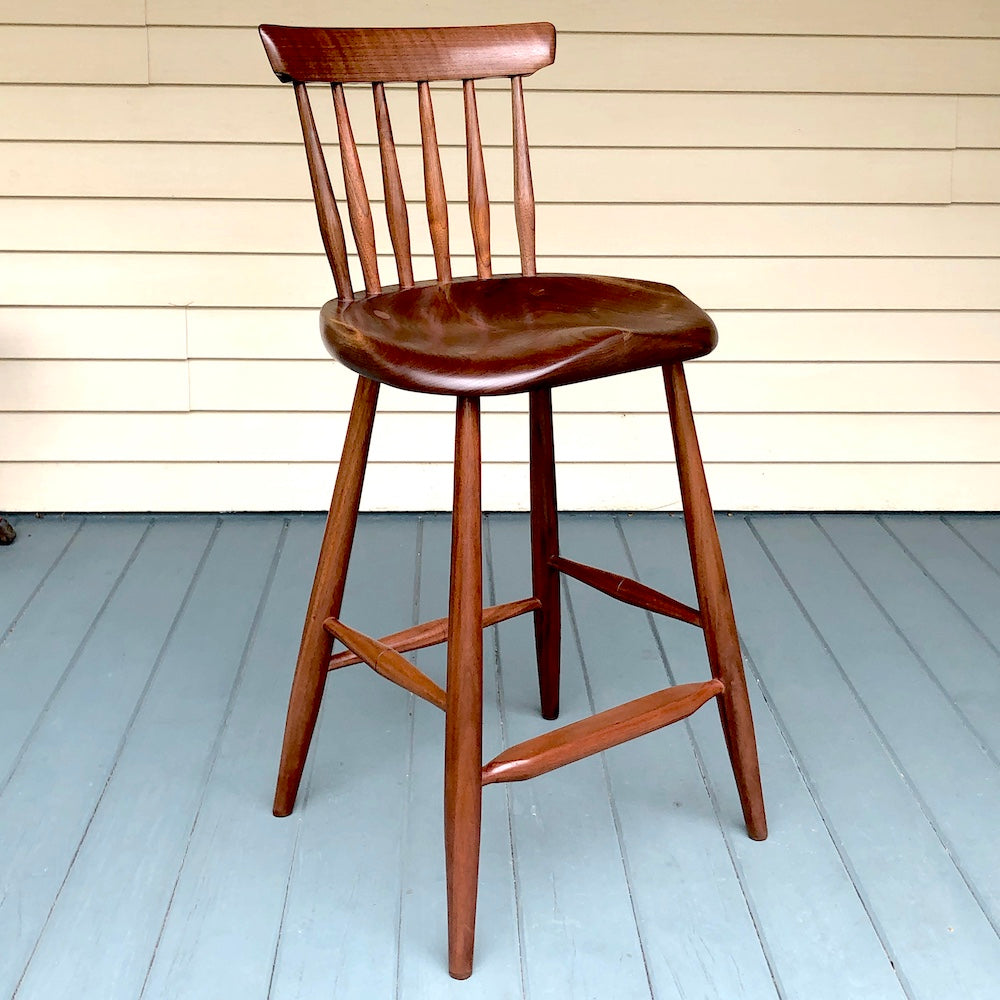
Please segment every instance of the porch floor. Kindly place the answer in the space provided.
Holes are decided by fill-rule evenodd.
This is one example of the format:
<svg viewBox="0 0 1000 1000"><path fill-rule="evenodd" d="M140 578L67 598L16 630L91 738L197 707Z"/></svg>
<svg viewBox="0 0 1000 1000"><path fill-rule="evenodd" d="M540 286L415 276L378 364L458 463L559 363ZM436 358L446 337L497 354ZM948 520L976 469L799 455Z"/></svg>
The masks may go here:
<svg viewBox="0 0 1000 1000"><path fill-rule="evenodd" d="M472 980L457 984L446 975L442 810L442 714L357 665L331 674L300 800L291 818L273 819L270 805L291 670L323 521L316 515L18 517L18 541L0 554L0 995L26 1000L146 998L530 998L624 1000L635 998L996 1000L1000 984L1000 516L722 516L720 526L747 663L771 833L765 844L746 838L718 721L711 705L680 724L528 782L486 787L476 959ZM562 719L548 724L539 718L530 615L487 631L485 753L674 683L708 678L701 634L689 625L650 617L569 580L565 589ZM343 618L370 635L387 633L445 613L450 525L447 516L368 515L360 523ZM677 515L564 515L560 525L566 556L612 569L693 603L682 521ZM486 601L513 601L531 590L525 516L486 516ZM443 648L416 653L420 668L443 684Z"/></svg>

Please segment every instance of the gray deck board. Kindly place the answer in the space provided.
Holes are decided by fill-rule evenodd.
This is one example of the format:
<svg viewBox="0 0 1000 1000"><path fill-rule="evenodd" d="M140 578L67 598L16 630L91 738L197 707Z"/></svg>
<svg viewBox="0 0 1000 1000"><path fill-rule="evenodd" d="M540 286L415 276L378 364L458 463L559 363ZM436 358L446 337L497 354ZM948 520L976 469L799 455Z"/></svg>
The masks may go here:
<svg viewBox="0 0 1000 1000"><path fill-rule="evenodd" d="M683 723L529 782L486 787L475 972L470 984L447 978L442 817L443 715L357 665L331 675L298 805L292 818L273 819L270 804L291 669L323 522L317 515L20 518L17 544L0 550L0 991L19 1000L174 998L444 998L596 1000L995 1000L1000 979L1000 876L994 859L1000 800L1000 516L724 516L720 526L748 668L770 827L766 844L747 839L717 715L710 706ZM658 688L708 676L699 630L648 615L569 580L564 590L563 711L558 724L540 719L530 615L486 633L484 754ZM445 613L451 522L442 515L369 515L361 519L343 617L361 630L380 635ZM682 520L670 515L564 517L563 551L693 601ZM485 519L487 601L525 597L530 587L526 517L494 514ZM444 648L413 654L422 670L444 683Z"/></svg>
<svg viewBox="0 0 1000 1000"><path fill-rule="evenodd" d="M858 697L787 584L770 561L749 524L741 519L723 519L720 527L728 553L742 635L759 670L772 709L781 721L854 877L855 882L909 996L936 999L958 989L963 996L991 997L1000 978L1000 942L933 826L870 717L861 711Z"/></svg>
<svg viewBox="0 0 1000 1000"><path fill-rule="evenodd" d="M818 804L800 758L792 750L788 734L759 683L759 672L771 662L760 647L747 661L748 684L755 722L769 823L769 838L758 844L746 837L728 758L714 713L699 712L688 721L700 750L721 821L777 984L783 997L807 1000L881 1000L905 995L843 857L842 849ZM694 589L685 555L685 532L681 518L634 517L620 519L639 580L693 602ZM707 677L708 666L700 633L681 622L659 619L655 622L677 682L688 682ZM745 639L750 611L740 616L739 599L746 600L732 546L726 547L730 576L737 589L737 612ZM797 671L797 656L785 660L780 650L773 668L792 675ZM808 872L808 878L794 877L798 872ZM763 654L760 667L753 657Z"/></svg>
<svg viewBox="0 0 1000 1000"><path fill-rule="evenodd" d="M0 643L0 775L8 776L42 712L70 671L142 539L148 525L142 522L114 523L93 520L69 548L37 590L15 626L4 634Z"/></svg>
<svg viewBox="0 0 1000 1000"><path fill-rule="evenodd" d="M437 708L413 698L413 728L409 759L410 780L403 850L398 997L407 998L468 996L469 985L440 976L446 961L446 925L442 798L443 772L444 716ZM477 1000L504 1000L521 996L521 961L514 887L515 883L506 791L502 786L484 789L481 858L475 987ZM447 613L450 536L450 518L432 515L423 521L418 617L427 621ZM497 671L494 636L488 632L484 652L484 757L495 755L502 746L496 681ZM415 659L420 667L444 687L446 679L445 646L419 651Z"/></svg>
<svg viewBox="0 0 1000 1000"><path fill-rule="evenodd" d="M84 838L63 883L17 991L18 1000L71 995L77 997L136 997L141 990L189 839L251 627L254 622L282 526L279 519L259 518L226 521L220 530L111 775Z"/></svg>
<svg viewBox="0 0 1000 1000"><path fill-rule="evenodd" d="M315 740L315 754L305 788L294 816L272 822L281 825L300 824L270 995L278 1000L324 996L393 996L395 985L401 839L409 730L409 697L405 692L381 680L361 664L338 671L329 678ZM368 633L391 632L412 623L417 526L414 519L370 518L360 524L352 567L354 586L348 589L343 618ZM266 777L273 782L274 764ZM310 576L316 560L307 563ZM287 695L279 700L280 715Z"/></svg>
<svg viewBox="0 0 1000 1000"><path fill-rule="evenodd" d="M650 987L601 759L595 756L570 765L571 770L550 773L529 781L510 785L522 912L527 987L530 997L566 1000L612 994L622 998L648 997ZM506 625L499 638L508 743L518 743L542 731L591 713L585 682L579 662L567 655L562 666L561 721L549 724L540 719L531 620L526 615ZM513 600L530 593L530 575L523 521L491 517L491 548L498 601ZM601 920L580 920L580 914L592 906L599 899ZM572 633L566 628L562 649L571 650Z"/></svg>
<svg viewBox="0 0 1000 1000"><path fill-rule="evenodd" d="M753 918L734 867L726 834L717 823L714 802L704 779L703 760L686 725L671 727L606 753L605 762L635 909L655 996L684 998L693 994L722 998L745 995L764 998L778 996ZM674 683L647 615L636 608L615 606L606 596L570 580L572 624L579 641L572 653L583 658L596 712ZM609 518L576 519L568 520L560 539L570 557L628 576L635 576L621 537Z"/></svg>
<svg viewBox="0 0 1000 1000"><path fill-rule="evenodd" d="M899 771L903 774L923 813L997 933L1000 922L1000 869L997 865L995 830L1000 829L1000 771L945 693L934 682L885 615L877 607L810 517L761 520L757 529L833 656ZM940 744L927 738L932 731L950 749L946 757L940 753ZM968 824L967 816L979 812L980 823Z"/></svg>
<svg viewBox="0 0 1000 1000"><path fill-rule="evenodd" d="M253 996L270 977L280 928L281 908L258 903L282 898L287 883L298 823L274 821L270 815L271 781L280 747L280 732L274 721L280 718L289 683L280 666L301 632L295 620L309 593L309 567L321 538L322 524L318 518L296 518L287 530L272 584L208 781L141 996L151 998ZM219 955L240 955L240 961L219 963ZM230 858L230 864L217 864L222 856Z"/></svg>
<svg viewBox="0 0 1000 1000"><path fill-rule="evenodd" d="M0 637L11 628L33 594L52 570L73 540L83 522L82 518L60 519L42 524L34 519L20 518L12 522L20 533L23 543L19 546L8 546L4 555L4 571L0 578Z"/></svg>
<svg viewBox="0 0 1000 1000"><path fill-rule="evenodd" d="M855 572L874 603L883 611L932 679L953 703L954 709L996 761L1000 759L1000 655L941 589L882 526L871 518L821 517L817 522Z"/></svg>

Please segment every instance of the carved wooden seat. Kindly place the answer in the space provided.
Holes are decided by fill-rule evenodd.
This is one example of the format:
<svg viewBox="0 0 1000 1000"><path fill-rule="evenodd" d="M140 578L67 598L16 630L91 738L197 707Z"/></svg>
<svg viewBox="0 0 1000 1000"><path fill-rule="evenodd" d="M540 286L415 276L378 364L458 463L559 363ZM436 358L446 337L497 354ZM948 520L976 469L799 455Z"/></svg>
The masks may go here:
<svg viewBox="0 0 1000 1000"><path fill-rule="evenodd" d="M622 278L535 273L534 207L521 79L554 61L556 32L548 23L472 28L352 29L261 27L261 36L275 74L293 83L322 236L338 293L322 310L321 329L330 353L360 375L303 632L288 711L274 812L286 816L293 808L328 672L359 662L445 711L445 830L450 974L461 979L471 974L477 892L482 789L486 784L530 778L685 718L710 700L717 703L749 835L763 840L766 830L753 727L728 587L681 363L713 350L716 330L707 315L670 285ZM559 552L551 398L555 386L662 365L698 604L690 607L633 580L573 561ZM339 619L377 398L381 384L456 397L455 485L448 617L374 639ZM667 688L508 748L490 762L482 762L482 628L521 614L533 613L542 716L556 719L559 704L560 574L572 576L620 600L703 629L712 676L703 682ZM480 396L527 391L529 397L532 595L487 609L482 604ZM490 249L490 214L474 81L486 77L511 78L515 213L522 274L493 276ZM429 82L461 80L464 100L470 222L476 258L476 277L452 277L448 217ZM384 84L415 82L423 158L425 198L437 280L414 282L408 218ZM360 81L372 85L388 226L399 285L381 286L371 210L343 87ZM350 222L366 291L353 291L346 241L305 84L331 83ZM446 690L418 670L403 653L440 642L448 642ZM333 654L335 638L346 650Z"/></svg>
<svg viewBox="0 0 1000 1000"><path fill-rule="evenodd" d="M574 382L687 360L707 353L716 345L715 329L708 316L673 287L651 282L607 277L549 274L454 280L446 284L435 282L386 291L349 302L331 301L321 313L323 335L330 353L354 370L374 380L417 391L476 396L516 392Z"/></svg>

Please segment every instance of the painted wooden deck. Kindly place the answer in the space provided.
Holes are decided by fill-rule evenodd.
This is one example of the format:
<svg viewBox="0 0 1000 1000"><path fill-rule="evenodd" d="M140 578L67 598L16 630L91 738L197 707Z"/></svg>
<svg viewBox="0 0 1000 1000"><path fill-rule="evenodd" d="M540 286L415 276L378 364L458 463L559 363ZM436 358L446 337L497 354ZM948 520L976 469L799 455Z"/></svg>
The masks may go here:
<svg viewBox="0 0 1000 1000"><path fill-rule="evenodd" d="M1000 984L1000 517L734 516L720 522L749 670L772 836L764 845L747 840L714 712L526 783L487 787L476 966L472 980L456 984L446 975L441 800L442 716L359 666L332 675L302 798L292 819L273 819L269 807L291 666L322 522L314 516L20 518L18 542L0 555L0 996L29 1000L144 998L558 998L739 998L995 1000ZM676 682L708 676L698 631L614 603L571 582L566 590L563 720L571 720ZM378 635L442 613L445 599L450 523L442 516L363 517L345 619ZM681 521L677 516L566 516L561 527L566 555L616 569L691 601ZM485 753L539 732L530 619L504 623L488 637ZM488 597L502 602L528 593L527 526L520 515L488 516ZM441 649L419 653L420 667L442 679Z"/></svg>

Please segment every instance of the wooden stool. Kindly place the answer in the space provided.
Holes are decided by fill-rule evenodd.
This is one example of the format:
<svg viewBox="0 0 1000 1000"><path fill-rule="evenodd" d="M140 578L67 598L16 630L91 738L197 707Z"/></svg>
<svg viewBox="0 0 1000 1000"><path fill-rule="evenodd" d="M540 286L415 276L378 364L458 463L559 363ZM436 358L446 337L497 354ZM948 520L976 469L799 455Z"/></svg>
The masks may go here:
<svg viewBox="0 0 1000 1000"><path fill-rule="evenodd" d="M547 23L490 27L341 29L260 27L270 64L280 80L293 82L322 237L339 296L322 307L321 330L330 353L360 375L303 632L288 712L274 811L284 817L293 807L329 669L359 662L445 711L445 827L450 973L460 979L472 972L483 785L530 778L685 718L711 699L717 701L749 835L764 840L766 827L753 728L736 628L682 366L716 346L715 328L705 313L670 285L621 278L536 274L533 199L521 79L554 60L555 30ZM690 607L632 580L566 559L559 553L550 388L654 366L662 366L699 607ZM451 573L448 617L374 640L339 619L380 383L408 390L457 396ZM668 688L509 748L484 765L482 759L482 628L530 611L534 620L542 716L554 720L559 708L560 574L567 574L623 601L703 628L712 679ZM482 603L480 396L516 393L529 394L532 597L484 609ZM510 77L513 114L514 203L522 274L492 276L489 237L489 205L473 80L486 77ZM452 278L446 205L429 81L463 81L469 205L478 277ZM438 280L414 282L408 220L384 88L388 82L416 82L427 213ZM372 217L342 85L372 83L387 219L400 284L383 289L379 279ZM363 295L352 291L345 238L305 85L311 82L332 83L348 209L365 286ZM446 692L402 656L402 652L448 642ZM348 651L330 656L336 638Z"/></svg>

